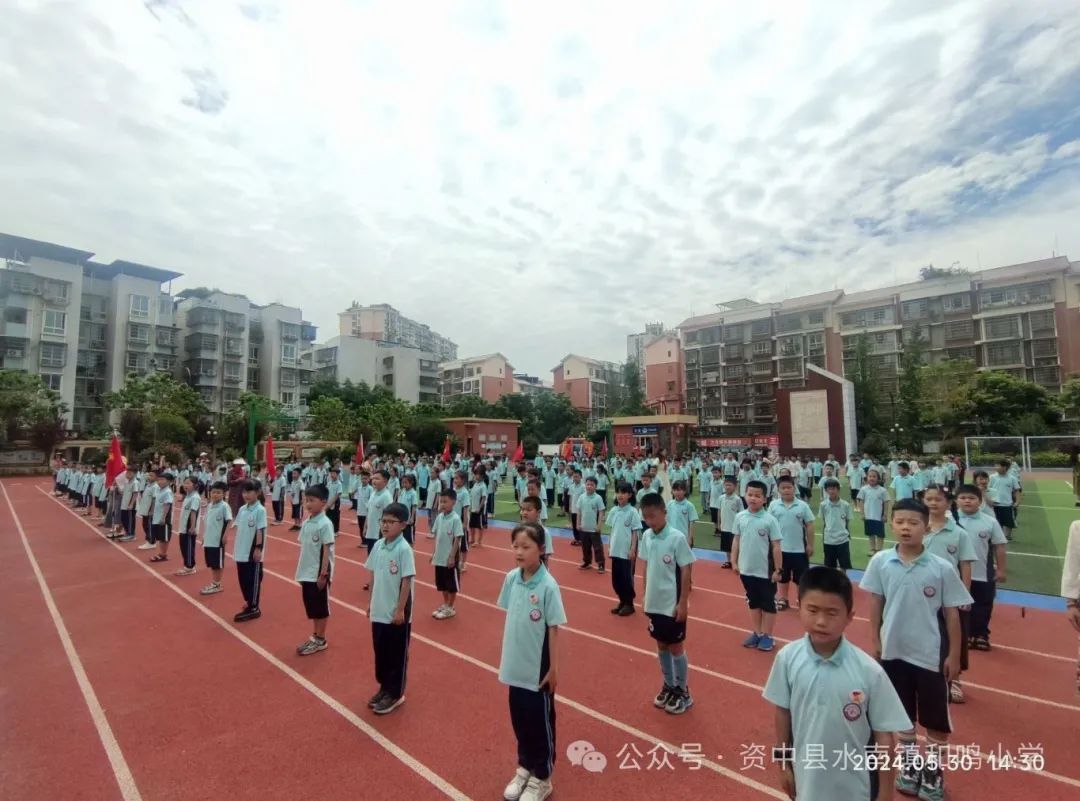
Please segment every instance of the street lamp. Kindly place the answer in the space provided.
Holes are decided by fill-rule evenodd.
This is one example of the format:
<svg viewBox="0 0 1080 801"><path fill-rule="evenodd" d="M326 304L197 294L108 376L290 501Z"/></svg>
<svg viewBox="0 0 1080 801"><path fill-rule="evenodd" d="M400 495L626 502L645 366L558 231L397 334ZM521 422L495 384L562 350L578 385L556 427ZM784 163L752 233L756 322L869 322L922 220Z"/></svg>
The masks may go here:
<svg viewBox="0 0 1080 801"><path fill-rule="evenodd" d="M896 423L890 429L895 447L899 450L900 448L900 438L902 437L904 429Z"/></svg>
<svg viewBox="0 0 1080 801"><path fill-rule="evenodd" d="M216 439L218 432L216 426L210 425L206 431L206 435L210 442L211 446L211 457L212 467L216 467Z"/></svg>

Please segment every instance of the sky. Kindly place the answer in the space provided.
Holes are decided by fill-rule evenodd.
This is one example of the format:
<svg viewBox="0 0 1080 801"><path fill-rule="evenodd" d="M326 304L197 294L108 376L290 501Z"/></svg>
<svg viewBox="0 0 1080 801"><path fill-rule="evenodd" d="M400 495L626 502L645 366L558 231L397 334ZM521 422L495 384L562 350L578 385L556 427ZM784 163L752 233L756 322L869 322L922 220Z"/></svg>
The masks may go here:
<svg viewBox="0 0 1080 801"><path fill-rule="evenodd" d="M184 272L172 288L206 285L247 294L254 302L299 305L325 338L336 334L337 314L351 303L387 303L458 342L461 356L501 351L518 370L544 377L569 352L618 361L626 358L626 336L657 320L672 326L736 296L770 302L833 288L866 289L912 280L925 264L980 269L1063 254L1080 261L1080 20L1075 0L944 2L937 0L629 3L370 0L100 0L73 2L5 0L0 56L0 231Z"/></svg>

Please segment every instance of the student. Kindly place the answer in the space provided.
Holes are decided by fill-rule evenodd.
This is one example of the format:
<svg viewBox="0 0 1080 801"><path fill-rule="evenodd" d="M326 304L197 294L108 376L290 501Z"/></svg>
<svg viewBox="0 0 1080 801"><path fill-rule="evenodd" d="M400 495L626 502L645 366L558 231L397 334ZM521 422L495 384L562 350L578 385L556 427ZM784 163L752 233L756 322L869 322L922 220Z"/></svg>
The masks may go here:
<svg viewBox="0 0 1080 801"><path fill-rule="evenodd" d="M704 466L698 471L700 487L702 508L713 508L713 499L714 495L712 489L715 484L719 488L720 469L716 466L709 468Z"/></svg>
<svg viewBox="0 0 1080 801"><path fill-rule="evenodd" d="M842 799L874 799L891 797L891 792L879 793L879 787L891 788L895 732L909 730L912 724L890 680L879 663L844 637L844 632L854 617L852 584L844 572L813 566L804 573L798 587L799 620L807 635L784 646L776 655L762 696L776 707L774 761L781 766L781 788L788 797L802 801L838 801ZM832 760L834 754L864 754L868 742L883 756L872 765L855 762L815 770L810 748Z"/></svg>
<svg viewBox="0 0 1080 801"><path fill-rule="evenodd" d="M171 487L173 477L171 473L165 472L157 475L157 492L155 497L151 519L151 536L157 550L156 554L150 558L149 562L162 562L168 559L167 553L172 531L172 508L174 499Z"/></svg>
<svg viewBox="0 0 1080 801"><path fill-rule="evenodd" d="M567 621L558 585L541 561L545 534L539 527L521 523L513 531L513 548L516 565L506 576L497 601L498 606L506 611L498 680L508 686L511 722L517 742L518 767L504 791L504 801L545 801L553 791L551 779L555 757L556 722L554 702L558 681L558 627Z"/></svg>
<svg viewBox="0 0 1080 801"><path fill-rule="evenodd" d="M970 648L981 651L991 651L989 626L996 592L996 584L1006 582L1007 541L1000 525L992 514L986 514L982 509L982 494L978 487L961 484L957 490L956 497L959 513L958 524L971 535L976 554L976 558L971 567L971 581L969 591L973 599L970 615Z"/></svg>
<svg viewBox="0 0 1080 801"><path fill-rule="evenodd" d="M970 594L972 566L977 557L971 535L956 523L949 511L949 500L944 486L931 482L924 490L924 502L929 511L928 529L924 539L924 546L927 551L947 561L957 572L966 589ZM970 608L960 607L961 641L960 672L968 670L968 639L970 635ZM949 681L949 698L952 703L964 703L965 699L959 675Z"/></svg>
<svg viewBox="0 0 1080 801"><path fill-rule="evenodd" d="M661 494L659 488L654 485L652 475L646 471L640 478L641 487L637 490L636 497L636 501L639 507L643 498L649 494Z"/></svg>
<svg viewBox="0 0 1080 801"><path fill-rule="evenodd" d="M263 559L266 541L267 518L265 506L258 503L258 484L249 478L241 484L244 504L239 509L234 522L234 559L237 569L238 580L245 603L244 608L234 616L234 622L243 622L261 617L261 585L263 574Z"/></svg>
<svg viewBox="0 0 1080 801"><path fill-rule="evenodd" d="M329 470L329 478L324 485L329 493L325 503L325 517L330 521L335 535L340 529L341 498L343 486L339 478L341 472L335 467ZM305 510L307 507L307 497L305 493Z"/></svg>
<svg viewBox="0 0 1080 801"><path fill-rule="evenodd" d="M840 487L839 481L834 478L824 478L822 482L822 489L825 495L819 507L819 517L823 522L823 546L825 567L838 568L845 571L852 569L850 553L850 523L852 515L850 504L839 497Z"/></svg>
<svg viewBox="0 0 1080 801"><path fill-rule="evenodd" d="M778 611L789 608L789 590L792 580L798 587L803 574L809 567L809 560L814 550L814 515L808 504L796 498L795 481L789 476L782 476L778 481L779 498L769 505L768 511L776 520L780 528L782 560L780 583L780 593L776 599Z"/></svg>
<svg viewBox="0 0 1080 801"><path fill-rule="evenodd" d="M582 472L575 468L572 473L572 478L567 488L567 497L569 505L569 513L571 521L571 527L573 539L570 545L581 545L583 540L582 536L579 529L579 517L577 509L577 501L584 493L586 489L582 479Z"/></svg>
<svg viewBox="0 0 1080 801"><path fill-rule="evenodd" d="M136 506L138 499L138 484L134 467L128 466L125 471L126 481L121 493L119 515L121 533L116 539L121 542L129 542L135 539L134 531L135 527Z"/></svg>
<svg viewBox="0 0 1080 801"><path fill-rule="evenodd" d="M388 471L384 469L379 469L370 474L370 494L368 498L365 516L365 525L362 531L363 541L359 547L366 547L369 556L380 535L383 512L394 501L388 486L390 476Z"/></svg>
<svg viewBox="0 0 1080 801"><path fill-rule="evenodd" d="M452 486L455 493L455 500L454 513L460 518L463 530L468 533L472 521L471 494L470 489L466 486L467 480L467 474L460 470L453 473ZM467 535L462 539L458 565L461 573L467 572L467 557L469 549L469 539Z"/></svg>
<svg viewBox="0 0 1080 801"><path fill-rule="evenodd" d="M485 525L484 520L484 512L487 502L487 489L486 474L482 467L478 467L473 473L473 480L469 492L470 506L469 523L469 546L482 547L482 542Z"/></svg>
<svg viewBox="0 0 1080 801"><path fill-rule="evenodd" d="M605 513L605 503L596 491L597 479L591 476L585 482L585 492L578 496L572 509L576 518L583 560L578 569L590 570L595 559L598 573L603 574L605 570L605 558L601 533L603 528Z"/></svg>
<svg viewBox="0 0 1080 801"><path fill-rule="evenodd" d="M994 514L1000 525L1007 540L1012 540L1013 531L1015 527L1016 512L1022 496L1021 486L1016 475L1010 472L1010 464L1006 459L997 463L997 471L989 477L988 493Z"/></svg>
<svg viewBox="0 0 1080 801"><path fill-rule="evenodd" d="M711 471L710 490L714 485L718 490L714 493L710 491L708 498L703 500L703 510L708 508L710 513L710 518L713 524L714 530L714 536L718 538L721 536L720 515L723 493L719 490L723 486L722 469L720 465L714 465Z"/></svg>
<svg viewBox="0 0 1080 801"><path fill-rule="evenodd" d="M372 590L368 608L375 654L375 676L380 689L368 702L368 706L378 715L389 714L405 701L406 671L411 631L415 569L414 552L402 535L409 516L405 507L397 503L392 503L380 510L379 522L381 537L376 542L364 565L372 574Z"/></svg>
<svg viewBox="0 0 1080 801"><path fill-rule="evenodd" d="M541 494L540 484L537 479L530 479L527 484L527 489L525 497L536 497L540 503L540 510L538 523L545 526L548 518L548 511L544 498ZM545 556L548 556L553 552L549 549L545 549Z"/></svg>
<svg viewBox="0 0 1080 801"><path fill-rule="evenodd" d="M401 478L402 489L399 493L397 502L402 505L408 510L409 516L403 535L410 548L414 543L417 508L420 502L417 491L414 487L417 479L412 474L407 474Z"/></svg>
<svg viewBox="0 0 1080 801"><path fill-rule="evenodd" d="M643 579L644 610L650 621L649 632L656 643L664 684L652 703L671 714L683 714L693 706L693 700L688 687L688 658L685 652L685 642L689 597L691 589L691 565L696 560L683 534L668 525L665 505L662 497L654 492L643 496L641 508L644 524L648 526L641 539L640 558L646 562Z"/></svg>
<svg viewBox="0 0 1080 801"><path fill-rule="evenodd" d="M870 631L874 657L878 657L898 694L913 725L898 736L902 747L901 770L895 786L902 793L934 801L944 797L943 754L952 729L948 707L948 682L959 675L961 633L958 608L972 601L951 564L925 550L924 541L930 512L922 503L910 498L896 502L891 511L891 526L898 545L880 552L870 560L860 586L872 595L870 605ZM916 741L916 723L926 728L927 750L921 770Z"/></svg>
<svg viewBox="0 0 1080 801"><path fill-rule="evenodd" d="M283 468L278 468L276 477L274 477L271 488L271 497L274 516L273 524L278 525L282 524L284 519L284 502L286 491L288 485Z"/></svg>
<svg viewBox="0 0 1080 801"><path fill-rule="evenodd" d="M796 476L799 498L807 503L812 499L813 491L813 474L811 469L808 465L807 460L804 458L800 460L799 466L796 472Z"/></svg>
<svg viewBox="0 0 1080 801"><path fill-rule="evenodd" d="M302 501L305 484L301 476L301 471L293 469L292 474L292 480L288 487L288 495L291 507L291 517L293 525L290 527L290 531L299 531L302 520Z"/></svg>
<svg viewBox="0 0 1080 801"><path fill-rule="evenodd" d="M539 486L536 492L533 491L534 482L530 482L530 493L519 502L519 510L520 522L539 526L545 533L544 550L541 560L546 566L550 557L554 553L552 535L544 525L542 520L544 499L538 494ZM513 533L510 540L513 546Z"/></svg>
<svg viewBox="0 0 1080 801"><path fill-rule="evenodd" d="M887 514L888 492L880 483L881 477L879 471L875 469L869 469L866 474L866 483L861 486L856 497L858 511L862 515L864 522L864 531L869 541L869 553L871 557L882 549L885 535L885 521Z"/></svg>
<svg viewBox="0 0 1080 801"><path fill-rule="evenodd" d="M429 482L426 513L427 515L429 532L426 536L430 539L434 539L433 523L439 509L441 496L445 488L443 484L438 469L431 471Z"/></svg>
<svg viewBox="0 0 1080 801"><path fill-rule="evenodd" d="M139 550L151 550L155 548L151 525L154 503L158 493L158 489L155 470L151 469L146 472L139 486L139 496L136 506L136 513L142 520L142 529L144 534L145 542L138 547Z"/></svg>
<svg viewBox="0 0 1080 801"><path fill-rule="evenodd" d="M905 461L901 461L897 467L898 473L893 477L891 485L894 493L894 497L896 501L904 500L914 498L917 490L917 482L910 472L910 467L909 463Z"/></svg>
<svg viewBox="0 0 1080 801"><path fill-rule="evenodd" d="M333 574L336 532L332 522L325 512L332 491L327 484L314 484L305 490L304 504L307 517L302 525L299 537L300 549L295 577L300 586L306 617L313 622L313 633L310 638L297 647L297 653L302 656L314 654L327 648L326 632L329 613L329 590ZM332 475L338 471L332 470Z"/></svg>
<svg viewBox="0 0 1080 801"><path fill-rule="evenodd" d="M454 617L456 613L455 607L456 595L460 587L460 576L459 563L461 546L464 539L464 529L460 515L453 510L459 498L457 492L451 488L443 491L439 499L440 512L432 525L432 531L435 537L434 549L430 561L434 565L436 590L442 593L444 603L431 614L435 619L440 620Z"/></svg>
<svg viewBox="0 0 1080 801"><path fill-rule="evenodd" d="M366 522L368 511L368 505L374 490L371 484L371 473L365 469L361 469L359 483L357 490L356 506L358 530L363 543L364 533L367 527Z"/></svg>
<svg viewBox="0 0 1080 801"><path fill-rule="evenodd" d="M699 519L697 511L691 502L687 498L687 487L684 480L676 480L671 487L673 498L667 505L667 515L669 524L676 530L684 533L690 547L693 548L693 523Z"/></svg>
<svg viewBox="0 0 1080 801"><path fill-rule="evenodd" d="M727 558L721 565L721 569L733 569L731 555L734 537L733 533L736 516L745 508L744 500L736 492L736 478L732 476L725 476L723 483L723 493L721 497L719 510L720 532L720 551Z"/></svg>
<svg viewBox="0 0 1080 801"><path fill-rule="evenodd" d="M610 528L609 542L612 570L612 586L618 601L610 613L626 617L634 613L634 601L636 596L634 587L636 560L643 527L640 514L633 504L633 486L623 480L616 485L616 504L608 513L607 518Z"/></svg>
<svg viewBox="0 0 1080 801"><path fill-rule="evenodd" d="M196 569L197 528L199 512L201 508L201 497L196 490L195 480L191 475L183 480L183 487L185 494L180 513L180 527L181 531L179 538L184 567L176 572L175 576L184 576L194 574Z"/></svg>
<svg viewBox="0 0 1080 801"><path fill-rule="evenodd" d="M200 595L211 595L222 591L221 585L225 556L225 539L227 526L232 519L231 507L224 501L228 491L228 483L219 481L212 484L209 489L210 501L206 510L203 536L204 558L206 566L211 572L211 582L200 590Z"/></svg>
<svg viewBox="0 0 1080 801"><path fill-rule="evenodd" d="M780 565L783 561L781 546L782 535L777 520L764 509L766 486L759 481L750 481L745 489L747 509L737 514L733 526L733 542L731 559L744 587L751 619L752 631L742 644L747 648L755 648L761 651L771 651L775 646L772 635L776 612L776 583L781 577Z"/></svg>

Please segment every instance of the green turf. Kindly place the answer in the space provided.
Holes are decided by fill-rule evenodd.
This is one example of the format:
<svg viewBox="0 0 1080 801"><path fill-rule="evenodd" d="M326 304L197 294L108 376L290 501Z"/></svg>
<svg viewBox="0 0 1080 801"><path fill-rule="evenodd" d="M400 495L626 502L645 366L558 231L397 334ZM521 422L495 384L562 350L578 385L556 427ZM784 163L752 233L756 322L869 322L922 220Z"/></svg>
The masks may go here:
<svg viewBox="0 0 1080 801"><path fill-rule="evenodd" d="M1008 580L1002 588L1052 595L1058 595L1068 530L1072 521L1080 518L1080 508L1074 508L1075 497L1066 479L1024 479L1024 494L1014 538L1009 547ZM861 517L856 513L852 531L851 553L854 567L860 569L865 567L868 555L868 543L864 535ZM496 498L496 519L516 521L518 516L511 485L501 485ZM697 548L717 549L720 541L713 536L712 525L707 521L695 523L694 543ZM549 510L549 525L569 527L569 521L557 510ZM816 489L811 506L816 511L821 497ZM818 521L819 538L814 561L820 561L820 521ZM695 492L692 499L700 514L700 494ZM609 489L609 502L613 503L613 494ZM845 486L841 496L849 497Z"/></svg>

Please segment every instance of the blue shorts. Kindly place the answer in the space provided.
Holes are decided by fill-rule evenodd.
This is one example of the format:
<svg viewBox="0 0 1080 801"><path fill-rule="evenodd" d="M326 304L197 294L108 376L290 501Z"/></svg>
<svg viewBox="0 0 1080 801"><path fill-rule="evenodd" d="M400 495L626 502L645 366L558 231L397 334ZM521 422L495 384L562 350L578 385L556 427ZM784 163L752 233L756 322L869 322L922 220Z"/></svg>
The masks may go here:
<svg viewBox="0 0 1080 801"><path fill-rule="evenodd" d="M884 538L885 534L885 526L883 520L864 520L864 532L867 537L875 537Z"/></svg>

